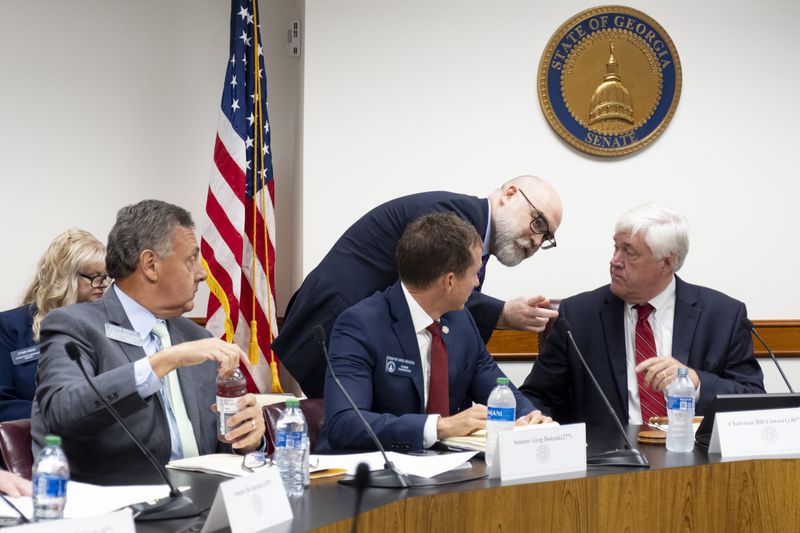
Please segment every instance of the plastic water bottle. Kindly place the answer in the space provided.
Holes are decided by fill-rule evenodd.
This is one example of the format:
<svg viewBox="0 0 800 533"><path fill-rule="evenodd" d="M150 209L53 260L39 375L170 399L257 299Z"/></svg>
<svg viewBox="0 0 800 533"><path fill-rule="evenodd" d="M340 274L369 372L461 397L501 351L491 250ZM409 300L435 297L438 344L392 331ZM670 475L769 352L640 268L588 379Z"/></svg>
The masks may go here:
<svg viewBox="0 0 800 533"><path fill-rule="evenodd" d="M695 388L688 376L688 368L679 368L677 374L678 378L667 386L667 408L669 422L666 441L666 450L677 452L691 452L694 447L694 440L693 419L695 411L694 399L695 395Z"/></svg>
<svg viewBox="0 0 800 533"><path fill-rule="evenodd" d="M69 468L66 456L61 447L61 437L54 435L46 435L45 440L45 446L39 454L32 471L34 520L37 521L63 518L63 514L66 501L66 489L69 478Z"/></svg>
<svg viewBox="0 0 800 533"><path fill-rule="evenodd" d="M306 420L299 406L299 399L286 399L285 407L277 423L274 459L278 467L287 495L291 497L302 496L309 473L308 452L308 437Z"/></svg>
<svg viewBox="0 0 800 533"><path fill-rule="evenodd" d="M488 413L487 420L487 443L485 455L485 461L488 467L491 468L494 451L497 445L498 433L502 431L513 430L516 418L516 400L509 386L509 379L505 377L498 377L496 386L491 393L487 402Z"/></svg>

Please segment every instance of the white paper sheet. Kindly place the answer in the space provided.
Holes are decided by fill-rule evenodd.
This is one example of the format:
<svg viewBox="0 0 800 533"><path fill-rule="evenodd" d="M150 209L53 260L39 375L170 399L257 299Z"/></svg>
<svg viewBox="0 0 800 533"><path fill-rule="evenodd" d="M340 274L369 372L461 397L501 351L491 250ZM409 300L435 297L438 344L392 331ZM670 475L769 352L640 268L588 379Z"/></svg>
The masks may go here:
<svg viewBox="0 0 800 533"><path fill-rule="evenodd" d="M243 455L220 453L218 454L210 454L194 457L170 461L166 466L171 469L197 471L230 477L239 477L249 473L242 467Z"/></svg>
<svg viewBox="0 0 800 533"><path fill-rule="evenodd" d="M70 481L67 485L67 501L64 513L65 518L81 518L101 515L127 506L132 504L164 497L169 494L169 487L165 485L102 486ZM28 497L21 498L9 498L16 507L30 519L33 514L32 498ZM15 512L0 500L0 516L17 516Z"/></svg>
<svg viewBox="0 0 800 533"><path fill-rule="evenodd" d="M401 454L394 452L387 452L387 455L397 468L406 474L429 478L448 471L458 468L478 453L476 451L421 456ZM354 474L358 464L365 461L371 470L381 470L384 466L384 461L380 452L371 452L369 453L338 455L312 455L311 460L312 464L319 458L317 470L333 468L345 468L349 474Z"/></svg>

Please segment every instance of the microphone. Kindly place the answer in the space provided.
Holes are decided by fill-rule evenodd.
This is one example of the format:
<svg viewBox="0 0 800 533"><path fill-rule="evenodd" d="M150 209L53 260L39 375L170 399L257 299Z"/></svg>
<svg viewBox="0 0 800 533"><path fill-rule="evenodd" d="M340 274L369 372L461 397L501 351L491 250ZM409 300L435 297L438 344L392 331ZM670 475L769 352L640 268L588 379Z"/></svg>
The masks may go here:
<svg viewBox="0 0 800 533"><path fill-rule="evenodd" d="M361 503L364 491L369 484L370 478L370 471L367 463L362 462L357 465L357 467L354 478L356 490L356 496L355 509L351 529L351 533L357 533L357 528Z"/></svg>
<svg viewBox="0 0 800 533"><path fill-rule="evenodd" d="M617 426L626 446L621 450L614 450L587 457L587 465L596 466L610 466L639 467L650 468L647 459L641 451L633 447L621 422L584 358L573 337L570 326L566 318L560 318L555 325L561 328L565 333L579 358L594 387L599 394Z"/></svg>
<svg viewBox="0 0 800 533"><path fill-rule="evenodd" d="M394 466L388 457L383 446L371 427L336 375L331 364L327 348L325 329L320 325L315 325L313 329L314 338L321 347L326 363L337 386L343 394L367 431L371 439L384 458L385 464L384 469L372 473L367 479L367 486L390 488L407 488L413 485L407 475ZM341 480L340 483L353 485L361 481L357 476L352 479Z"/></svg>
<svg viewBox="0 0 800 533"><path fill-rule="evenodd" d="M30 520L0 491L0 497L18 516L17 520L15 518L12 524L10 519L8 523L2 523L0 527L15 526L21 524L25 524L30 523Z"/></svg>
<svg viewBox="0 0 800 533"><path fill-rule="evenodd" d="M131 505L134 515L134 520L140 521L161 520L199 516L202 511L171 482L164 467L130 430L117 411L107 401L97 389L84 368L80 359L80 350L75 342L69 341L65 346L68 357L77 364L88 384L103 404L107 410L119 424L130 438L148 459L170 489L169 496L151 503L143 503Z"/></svg>
<svg viewBox="0 0 800 533"><path fill-rule="evenodd" d="M744 317L741 322L743 326L754 334L767 351L772 359L786 385L791 393L795 392L773 352L760 335L752 322L748 317Z"/></svg>

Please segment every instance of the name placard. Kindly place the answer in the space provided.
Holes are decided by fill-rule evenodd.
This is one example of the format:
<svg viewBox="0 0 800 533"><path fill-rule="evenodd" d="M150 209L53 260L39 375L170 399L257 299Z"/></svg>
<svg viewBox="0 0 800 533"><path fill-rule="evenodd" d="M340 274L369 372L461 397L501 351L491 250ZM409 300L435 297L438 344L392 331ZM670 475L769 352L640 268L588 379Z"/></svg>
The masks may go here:
<svg viewBox="0 0 800 533"><path fill-rule="evenodd" d="M229 526L233 533L248 533L267 530L293 520L293 514L289 501L284 489L277 466L272 466L260 472L221 483L201 533L216 531Z"/></svg>
<svg viewBox="0 0 800 533"><path fill-rule="evenodd" d="M35 533L136 533L131 511L128 507L122 510L93 517L87 518L44 521L33 524L25 525L3 529L4 532Z"/></svg>
<svg viewBox="0 0 800 533"><path fill-rule="evenodd" d="M800 455L800 408L781 409L716 413L709 449L709 453L721 453L723 458L765 457L795 455Z"/></svg>
<svg viewBox="0 0 800 533"><path fill-rule="evenodd" d="M514 431L499 432L490 477L500 477L502 481L539 477L571 472L586 471L586 440L585 423L565 425L536 425L516 427Z"/></svg>

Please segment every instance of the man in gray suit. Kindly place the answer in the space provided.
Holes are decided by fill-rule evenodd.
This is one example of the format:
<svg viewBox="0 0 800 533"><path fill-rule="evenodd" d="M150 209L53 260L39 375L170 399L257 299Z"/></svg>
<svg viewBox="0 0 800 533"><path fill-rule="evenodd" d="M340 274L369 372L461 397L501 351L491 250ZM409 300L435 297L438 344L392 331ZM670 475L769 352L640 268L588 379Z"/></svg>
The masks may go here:
<svg viewBox="0 0 800 533"><path fill-rule="evenodd" d="M252 393L240 400L240 411L230 419L227 433L218 440L214 405L216 376L234 370L244 355L237 346L212 337L209 332L180 315L192 309L195 292L207 275L201 265L191 214L179 207L155 200L147 200L121 209L109 235L106 264L115 284L96 302L67 306L49 314L42 323L37 391L32 414L32 431L34 454L41 448L46 433L60 434L74 480L105 484L137 483L156 480L156 473L140 451L103 407L81 374L77 365L67 357L66 345L76 343L81 360L101 394L120 412L134 433L162 464L176 458L226 451L249 452L261 445L265 423Z"/></svg>

